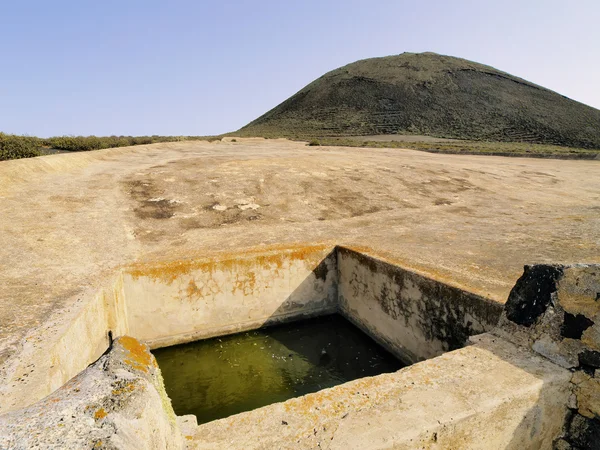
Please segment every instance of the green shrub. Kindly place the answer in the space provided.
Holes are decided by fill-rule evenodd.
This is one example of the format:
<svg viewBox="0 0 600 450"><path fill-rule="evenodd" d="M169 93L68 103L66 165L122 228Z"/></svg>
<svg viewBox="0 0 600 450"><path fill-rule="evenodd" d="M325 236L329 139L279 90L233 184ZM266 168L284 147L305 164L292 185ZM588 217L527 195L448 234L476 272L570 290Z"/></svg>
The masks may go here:
<svg viewBox="0 0 600 450"><path fill-rule="evenodd" d="M211 141L220 140L222 136L160 136L156 135L150 136L108 136L104 137L90 136L60 136L43 139L34 137L5 134L0 132L0 160L5 160L38 156L44 154L39 150L43 147L48 147L52 149L66 151L86 151L138 145L144 145L156 143L171 142L194 140L207 140Z"/></svg>
<svg viewBox="0 0 600 450"><path fill-rule="evenodd" d="M160 136L154 135L152 136L111 136L107 137L85 136L63 136L50 138L46 140L47 145L53 148L68 151L84 151L120 147L167 142L173 142L191 140L197 140L201 137L189 136Z"/></svg>
<svg viewBox="0 0 600 450"><path fill-rule="evenodd" d="M21 136L6 134L0 132L0 161L5 160L15 159L39 156L41 155L39 149L42 145L42 141L38 138L26 136Z"/></svg>
<svg viewBox="0 0 600 450"><path fill-rule="evenodd" d="M315 139L314 139L310 141L309 140L308 146L319 146L321 145L320 141L319 141Z"/></svg>

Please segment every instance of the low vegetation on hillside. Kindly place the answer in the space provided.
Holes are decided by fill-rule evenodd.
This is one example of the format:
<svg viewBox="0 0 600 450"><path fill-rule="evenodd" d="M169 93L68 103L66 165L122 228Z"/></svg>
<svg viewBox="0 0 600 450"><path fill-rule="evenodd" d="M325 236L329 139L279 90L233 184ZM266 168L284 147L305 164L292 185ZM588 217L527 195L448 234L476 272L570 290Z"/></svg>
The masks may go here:
<svg viewBox="0 0 600 450"><path fill-rule="evenodd" d="M578 148L600 149L600 111L530 82L488 66L463 59L430 53L415 54L406 53L400 55L362 60L331 71L309 84L297 93L240 130L243 135L266 136L270 135L311 137L318 136L332 136L336 137L397 134L412 134L477 141L518 142L529 144L545 144Z"/></svg>
<svg viewBox="0 0 600 450"><path fill-rule="evenodd" d="M368 137L319 137L286 133L267 133L264 138L286 138L299 141L306 141L308 146L343 146L352 147L412 149L436 153L467 154L579 159L600 159L600 150L577 148L543 144L496 142L491 141L419 139L413 136L408 141L400 134L397 141L392 137L386 140L373 140ZM6 134L0 132L0 161L14 159L33 157L58 152L76 152L137 145L192 140L218 140L225 136L250 136L249 134L237 132L219 136L148 136L134 137L122 136L100 137L92 136L84 137L66 136L43 139L35 137ZM230 142L236 142L235 138Z"/></svg>
<svg viewBox="0 0 600 450"><path fill-rule="evenodd" d="M435 153L525 157L565 159L600 159L600 150L545 144L521 142L504 142L480 140L462 140L398 134L396 138L386 134L386 139L376 140L371 136L352 136L340 137L305 135L297 133L276 133L270 132L258 137L269 139L284 138L297 141L306 141L308 146L337 146L350 147L411 149ZM257 137L243 130L227 134L227 136L250 137Z"/></svg>
<svg viewBox="0 0 600 450"><path fill-rule="evenodd" d="M88 136L64 136L45 138L7 134L0 132L0 161L5 160L38 156L58 151L86 151L146 144L192 140L212 140L216 137L188 136L124 136L110 136L106 137Z"/></svg>
<svg viewBox="0 0 600 450"><path fill-rule="evenodd" d="M436 153L485 155L494 156L511 156L568 159L600 159L600 150L587 149L543 144L535 144L515 142L499 142L458 140L450 142L439 142L425 141L421 142L401 141L374 141L349 138L333 138L313 139L309 145L320 145L379 148L395 148L412 149Z"/></svg>

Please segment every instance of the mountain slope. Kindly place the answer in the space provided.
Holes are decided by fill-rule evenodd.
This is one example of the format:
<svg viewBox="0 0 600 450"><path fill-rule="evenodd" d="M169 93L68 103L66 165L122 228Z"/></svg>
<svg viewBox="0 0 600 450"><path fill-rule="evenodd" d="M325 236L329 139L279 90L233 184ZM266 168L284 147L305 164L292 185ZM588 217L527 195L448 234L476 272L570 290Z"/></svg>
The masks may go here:
<svg viewBox="0 0 600 450"><path fill-rule="evenodd" d="M429 53L416 54L406 53L400 55L362 60L331 71L313 82L285 101L240 130L243 134L266 135L329 136L407 133L467 139L543 143L588 148L600 148L600 111L517 77L488 66L458 58Z"/></svg>

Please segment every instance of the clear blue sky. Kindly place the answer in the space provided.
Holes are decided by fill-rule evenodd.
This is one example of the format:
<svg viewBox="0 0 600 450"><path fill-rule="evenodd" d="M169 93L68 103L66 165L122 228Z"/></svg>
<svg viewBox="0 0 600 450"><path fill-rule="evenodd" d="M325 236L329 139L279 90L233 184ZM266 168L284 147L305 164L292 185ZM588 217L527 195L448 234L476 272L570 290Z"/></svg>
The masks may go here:
<svg viewBox="0 0 600 450"><path fill-rule="evenodd" d="M402 53L429 51L461 57L488 64L600 109L600 2L596 0L566 1L546 0L460 1L299 0L295 1L129 0L37 0L9 0L0 2L0 131L41 136L68 134L195 135L214 134L235 130L263 113L327 71L359 59Z"/></svg>

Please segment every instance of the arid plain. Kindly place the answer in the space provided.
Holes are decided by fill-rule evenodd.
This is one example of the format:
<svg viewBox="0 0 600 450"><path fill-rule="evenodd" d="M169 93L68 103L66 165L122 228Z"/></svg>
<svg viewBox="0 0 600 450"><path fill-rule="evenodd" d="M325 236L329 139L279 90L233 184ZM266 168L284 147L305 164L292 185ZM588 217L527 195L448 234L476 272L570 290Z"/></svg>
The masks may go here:
<svg viewBox="0 0 600 450"><path fill-rule="evenodd" d="M10 366L10 360L36 335L38 339L60 324L62 316L79 307L86 293L93 292L104 277L122 265L138 261L173 259L223 252L235 254L251 247L317 244L339 244L370 249L402 265L503 303L525 264L550 262L561 263L600 263L600 161L580 161L429 154L412 150L311 147L289 140L239 139L235 141L168 143L4 162L0 166L0 258L3 289L0 295L0 363Z"/></svg>

